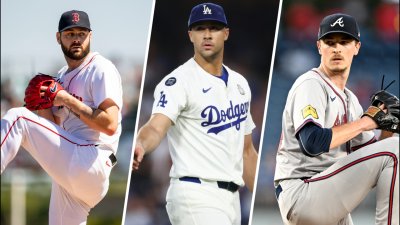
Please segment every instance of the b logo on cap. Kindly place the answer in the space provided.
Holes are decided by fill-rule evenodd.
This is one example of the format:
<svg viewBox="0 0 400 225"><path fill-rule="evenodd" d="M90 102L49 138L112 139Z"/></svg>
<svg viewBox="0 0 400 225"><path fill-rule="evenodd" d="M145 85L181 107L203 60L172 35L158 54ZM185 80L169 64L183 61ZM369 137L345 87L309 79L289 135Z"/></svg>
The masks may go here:
<svg viewBox="0 0 400 225"><path fill-rule="evenodd" d="M72 18L73 16L72 22L76 24L77 23L79 22L80 18L79 19L79 14L77 13L72 13Z"/></svg>
<svg viewBox="0 0 400 225"><path fill-rule="evenodd" d="M344 27L343 17L341 17L338 19L332 24L329 26L333 27L337 24L339 24L340 27Z"/></svg>
<svg viewBox="0 0 400 225"><path fill-rule="evenodd" d="M210 14L211 15L212 14L211 9L206 6L208 5L203 5L203 14L205 15L206 14Z"/></svg>

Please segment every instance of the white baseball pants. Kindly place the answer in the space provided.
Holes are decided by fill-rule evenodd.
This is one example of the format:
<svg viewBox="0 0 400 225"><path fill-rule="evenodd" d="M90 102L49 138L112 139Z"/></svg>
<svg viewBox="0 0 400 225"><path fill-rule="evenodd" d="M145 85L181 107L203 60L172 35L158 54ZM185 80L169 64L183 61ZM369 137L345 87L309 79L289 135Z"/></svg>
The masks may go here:
<svg viewBox="0 0 400 225"><path fill-rule="evenodd" d="M87 217L90 210L93 207L104 197L108 190L109 182L108 178L112 168L109 157L111 151L102 150L98 148L92 143L81 139L72 135L57 125L35 114L23 107L10 109L1 120L1 174L18 152L21 146L29 152L33 157L49 175L52 179L52 187L49 211L49 225L79 225L86 224Z"/></svg>

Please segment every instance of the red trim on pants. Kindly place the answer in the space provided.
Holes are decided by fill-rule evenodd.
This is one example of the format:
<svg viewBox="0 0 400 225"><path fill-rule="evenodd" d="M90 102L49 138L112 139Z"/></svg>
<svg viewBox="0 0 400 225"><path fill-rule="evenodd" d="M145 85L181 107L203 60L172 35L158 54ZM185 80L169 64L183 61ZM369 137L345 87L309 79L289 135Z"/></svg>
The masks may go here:
<svg viewBox="0 0 400 225"><path fill-rule="evenodd" d="M95 144L79 144L75 142L72 141L64 136L41 124L35 121L30 119L23 116L19 116L12 124L5 136L4 140L1 142L1 146L2 146L15 124L19 119L24 119L29 122L32 122L48 130L64 139L69 142L78 146L95 146Z"/></svg>
<svg viewBox="0 0 400 225"><path fill-rule="evenodd" d="M394 162L392 179L390 187L389 203L388 218L388 225L391 225L393 206L393 199L395 184L397 172L397 168L398 160L395 154L394 154L390 152L379 152L381 153L377 153L367 156L363 157L352 162L336 170L329 174L319 177L307 179L304 180L305 183L308 183L323 180L331 177L355 165L364 161L377 157L383 156L387 156L392 157Z"/></svg>

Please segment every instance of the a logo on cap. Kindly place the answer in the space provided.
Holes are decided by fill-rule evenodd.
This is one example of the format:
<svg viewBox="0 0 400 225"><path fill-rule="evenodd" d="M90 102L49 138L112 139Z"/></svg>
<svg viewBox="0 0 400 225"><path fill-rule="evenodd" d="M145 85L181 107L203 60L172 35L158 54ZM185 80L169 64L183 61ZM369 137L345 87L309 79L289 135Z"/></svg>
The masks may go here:
<svg viewBox="0 0 400 225"><path fill-rule="evenodd" d="M340 27L344 27L343 17L338 18L333 24L329 25L332 27L333 27L337 24L339 24Z"/></svg>
<svg viewBox="0 0 400 225"><path fill-rule="evenodd" d="M212 13L211 9L206 6L208 5L203 5L203 14L205 15L207 14L211 15Z"/></svg>
<svg viewBox="0 0 400 225"><path fill-rule="evenodd" d="M72 13L72 18L73 16L72 21L72 22L76 24L77 23L79 22L80 18L79 19L79 14L75 12L76 13Z"/></svg>

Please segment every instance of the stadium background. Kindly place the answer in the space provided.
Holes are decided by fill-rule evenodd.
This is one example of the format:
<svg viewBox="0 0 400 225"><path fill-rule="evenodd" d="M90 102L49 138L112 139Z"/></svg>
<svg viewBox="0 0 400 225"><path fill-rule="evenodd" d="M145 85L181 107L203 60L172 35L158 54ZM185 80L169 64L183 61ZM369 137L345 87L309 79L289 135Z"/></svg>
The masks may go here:
<svg viewBox="0 0 400 225"><path fill-rule="evenodd" d="M324 16L336 12L343 12L354 16L359 24L361 32L361 49L359 55L354 59L348 83L348 87L357 95L364 109L369 106L369 96L380 88L382 75L384 74L386 84L395 79L397 81L387 90L399 96L399 1L376 0L334 1L302 0L303 1L283 0L275 57L269 100L265 130L263 138L261 160L259 169L258 180L252 220L252 225L259 225L264 224L279 225L283 224L279 212L274 192L273 179L275 168L275 158L281 131L281 119L288 92L296 77L314 67L318 67L320 58L316 46L316 41L319 23ZM374 225L375 205L375 192L373 191L352 214L355 224Z"/></svg>
<svg viewBox="0 0 400 225"><path fill-rule="evenodd" d="M230 36L225 45L224 62L228 67L241 73L248 80L252 93L251 112L257 127L253 132L253 139L256 149L258 149L263 122L265 101L269 69L273 46L274 34L276 25L279 1L219 1L211 1L218 4L224 8L230 30ZM149 119L152 107L154 88L161 80L166 75L193 56L193 46L188 37L187 30L187 23L192 7L205 1L195 1L176 0L172 1L156 1L145 79L139 121L139 128ZM130 190L125 221L125 225L165 225L170 224L165 209L165 197L169 182L169 172L171 165L167 144L165 140L158 149L146 157L138 173L132 173ZM248 224L251 200L251 193L244 187L241 191L242 209L242 224Z"/></svg>
<svg viewBox="0 0 400 225"><path fill-rule="evenodd" d="M23 93L29 80L34 74L41 72L55 75L60 68L66 64L61 49L56 40L56 35L59 18L63 12L74 9L86 11L90 18L93 35L91 50L96 51L112 61L119 70L123 81L124 100L123 115L123 130L117 155L118 163L113 170L111 175L109 192L103 201L92 210L88 220L88 225L120 225L122 220L124 201L126 192L132 142L135 125L135 119L145 53L147 48L148 32L152 9L152 1L144 0L121 0L117 2L102 0L62 0L58 1L44 0L29 1L21 0L1 0L1 113L2 117L9 108L23 105ZM48 218L48 208L51 184L48 176L26 151L22 150L1 176L1 225L40 225L47 224Z"/></svg>

